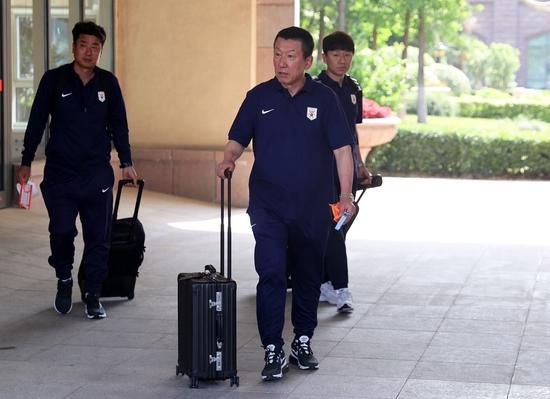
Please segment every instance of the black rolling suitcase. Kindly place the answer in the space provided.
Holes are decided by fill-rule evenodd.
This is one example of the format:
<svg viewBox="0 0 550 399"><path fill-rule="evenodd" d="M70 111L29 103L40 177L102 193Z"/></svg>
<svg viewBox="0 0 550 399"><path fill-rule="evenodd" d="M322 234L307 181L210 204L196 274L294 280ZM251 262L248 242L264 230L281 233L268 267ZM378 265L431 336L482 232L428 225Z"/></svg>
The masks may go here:
<svg viewBox="0 0 550 399"><path fill-rule="evenodd" d="M239 385L239 378L237 374L236 337L236 282L231 279L231 174L228 172L228 212L227 247L227 277L224 272L224 179L221 179L221 221L220 244L220 272L218 273L212 265L205 266L204 272L190 273L180 273L177 278L178 282L178 363L176 369L176 374L187 374L190 379L190 388L199 388L199 380L221 380L230 379L230 386Z"/></svg>
<svg viewBox="0 0 550 399"><path fill-rule="evenodd" d="M118 219L118 213L122 190L125 185L131 183L131 180L120 180L118 186L114 207L111 237L111 246L108 263L108 275L102 286L101 297L126 297L130 300L134 298L134 291L139 268L143 262L145 249L145 234L143 226L138 218L138 214L144 186L144 181L140 179L137 182L138 188L136 201L132 217L126 218ZM78 281L81 292L82 298L84 298L85 286L85 273L83 265L84 261L83 258L78 274Z"/></svg>

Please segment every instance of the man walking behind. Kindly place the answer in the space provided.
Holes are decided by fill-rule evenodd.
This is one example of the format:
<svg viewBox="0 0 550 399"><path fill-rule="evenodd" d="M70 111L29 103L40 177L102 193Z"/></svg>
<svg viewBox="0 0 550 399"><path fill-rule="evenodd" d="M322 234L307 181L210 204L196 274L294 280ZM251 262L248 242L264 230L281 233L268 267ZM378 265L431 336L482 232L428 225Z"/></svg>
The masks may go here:
<svg viewBox="0 0 550 399"><path fill-rule="evenodd" d="M84 245L84 264L86 277L85 310L88 319L99 319L107 317L99 298L102 284L107 275L107 264L110 247L114 175L110 164L111 142L113 142L119 156L123 179L137 180L137 175L132 165L125 106L118 81L112 73L97 67L106 37L105 30L93 22L77 22L72 30L73 40L73 62L48 71L42 77L32 107L28 125L25 134L21 165L17 173L18 182L25 183L31 174L31 165L50 114L49 136L46 148L46 162L41 190L48 213L51 254L47 261L55 269L58 280L54 308L59 314L68 314L72 308L72 271L75 251L74 240L77 234L76 219L80 215Z"/></svg>

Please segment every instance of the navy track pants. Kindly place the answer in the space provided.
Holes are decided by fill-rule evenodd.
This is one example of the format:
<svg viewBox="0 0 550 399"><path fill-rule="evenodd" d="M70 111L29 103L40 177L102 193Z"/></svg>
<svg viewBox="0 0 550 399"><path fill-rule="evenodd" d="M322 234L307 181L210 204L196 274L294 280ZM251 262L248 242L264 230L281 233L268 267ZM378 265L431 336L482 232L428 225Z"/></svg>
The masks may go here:
<svg viewBox="0 0 550 399"><path fill-rule="evenodd" d="M107 275L107 265L110 247L113 199L112 190L115 178L112 169L109 165L94 171L94 176L84 177L80 176L68 182L59 183L50 181L47 175L41 185L41 189L50 220L49 225L51 255L48 260L49 264L55 268L57 278L62 279L70 278L73 266L75 250L74 239L77 235L76 218L80 215L84 245L84 252L83 256L86 278L86 292L93 294L100 294L101 286Z"/></svg>
<svg viewBox="0 0 550 399"><path fill-rule="evenodd" d="M287 264L288 258L292 258L291 277L293 282L291 318L296 336L306 335L311 338L317 325L317 312L323 268L323 262L324 250L328 233L328 227L317 232L315 237L308 236L303 227L298 224L286 222L272 212L261 209L249 211L252 228L256 242L255 249L255 266L259 279L257 286L256 306L258 327L263 347L273 343L278 349L285 345L282 336L284 324L287 287Z"/></svg>

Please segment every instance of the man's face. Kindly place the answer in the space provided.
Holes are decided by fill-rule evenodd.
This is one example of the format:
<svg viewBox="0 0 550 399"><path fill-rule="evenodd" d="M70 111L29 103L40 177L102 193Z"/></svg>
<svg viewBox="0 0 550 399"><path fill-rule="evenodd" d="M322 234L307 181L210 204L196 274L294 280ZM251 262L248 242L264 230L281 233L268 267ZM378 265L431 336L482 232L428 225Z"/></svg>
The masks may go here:
<svg viewBox="0 0 550 399"><path fill-rule="evenodd" d="M312 61L312 57L310 56L304 59L304 55L301 42L299 40L291 39L284 39L279 37L275 42L274 47L274 52L273 61L275 74L277 79L283 87L290 88L302 82L304 77L305 71L311 67Z"/></svg>
<svg viewBox="0 0 550 399"><path fill-rule="evenodd" d="M327 66L327 71L336 76L342 77L348 72L352 65L353 53L349 51L341 50L332 50L323 55L323 59Z"/></svg>
<svg viewBox="0 0 550 399"><path fill-rule="evenodd" d="M76 64L82 68L87 69L94 68L99 60L101 54L102 46L100 40L96 36L92 35L85 34L81 34L73 45L73 54Z"/></svg>

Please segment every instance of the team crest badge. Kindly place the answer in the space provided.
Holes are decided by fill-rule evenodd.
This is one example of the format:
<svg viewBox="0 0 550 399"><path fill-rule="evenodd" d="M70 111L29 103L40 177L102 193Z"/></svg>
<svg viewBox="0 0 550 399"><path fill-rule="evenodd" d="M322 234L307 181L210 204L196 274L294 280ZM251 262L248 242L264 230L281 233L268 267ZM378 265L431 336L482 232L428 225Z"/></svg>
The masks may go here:
<svg viewBox="0 0 550 399"><path fill-rule="evenodd" d="M100 102L104 102L106 98L105 93L104 91L98 91L98 99Z"/></svg>
<svg viewBox="0 0 550 399"><path fill-rule="evenodd" d="M355 94L351 94L350 97L351 95L351 101L353 105L354 103L354 106L357 102L357 99Z"/></svg>
<svg viewBox="0 0 550 399"><path fill-rule="evenodd" d="M309 107L307 107L307 113L306 115L309 120L315 120L317 117L317 108Z"/></svg>

